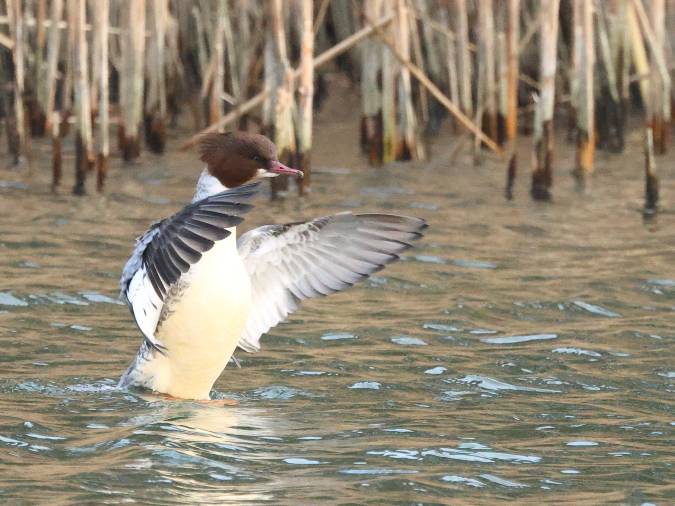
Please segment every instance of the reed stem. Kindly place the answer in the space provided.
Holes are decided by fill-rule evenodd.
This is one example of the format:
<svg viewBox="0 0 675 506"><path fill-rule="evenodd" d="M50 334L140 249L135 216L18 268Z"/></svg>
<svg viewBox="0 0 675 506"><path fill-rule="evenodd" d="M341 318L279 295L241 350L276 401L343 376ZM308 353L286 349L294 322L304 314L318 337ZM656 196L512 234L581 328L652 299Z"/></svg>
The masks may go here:
<svg viewBox="0 0 675 506"><path fill-rule="evenodd" d="M298 92L299 96L298 105L299 112L298 117L298 148L299 168L303 171L304 176L300 183L300 193L309 191L311 180L311 159L314 81L314 68L313 61L314 41L313 18L313 0L299 0L301 11L301 51L300 70L301 74Z"/></svg>
<svg viewBox="0 0 675 506"><path fill-rule="evenodd" d="M383 138L382 125L382 98L378 81L378 75L381 69L383 46L378 40L369 38L364 43L361 62L361 100L362 108L361 131L361 148L367 155L370 164L376 166L382 164L383 150L382 142ZM382 0L374 0L365 4L364 13L367 19L375 19L380 17L382 8Z"/></svg>
<svg viewBox="0 0 675 506"><path fill-rule="evenodd" d="M284 0L273 0L268 4L270 24L268 28L265 55L265 67L266 87L272 90L271 100L267 103L266 120L266 129L268 133L274 140L277 147L279 159L286 164L294 164L293 158L296 151L295 131L293 121L295 105L294 100L294 79L290 69L287 53L286 31L284 24ZM288 176L278 176L272 180L272 198L285 198L288 188Z"/></svg>
<svg viewBox="0 0 675 506"><path fill-rule="evenodd" d="M555 81L557 62L557 40L558 30L559 0L543 0L540 4L541 28L539 38L539 72L540 94L537 105L537 113L535 117L535 166L532 174L531 195L536 200L550 200L553 177L553 167L554 129L553 118L555 99Z"/></svg>
<svg viewBox="0 0 675 506"><path fill-rule="evenodd" d="M119 140L120 148L124 161L132 161L140 155L140 140L139 133L143 115L144 67L145 37L145 19L146 9L145 0L128 0L125 19L125 36L122 40L122 57L120 77L121 82L120 99L122 118L122 123L119 130Z"/></svg>
<svg viewBox="0 0 675 506"><path fill-rule="evenodd" d="M495 69L495 27L492 0L480 0L478 6L480 38L479 53L479 58L483 65L482 82L484 86L479 86L479 96L483 95L484 103L484 110L482 120L482 127L484 132L493 140L497 140L497 121L496 82L497 84Z"/></svg>
<svg viewBox="0 0 675 506"><path fill-rule="evenodd" d="M593 25L593 11L592 0L574 0L574 70L574 78L577 83L577 87L575 100L577 145L576 164L573 172L579 189L584 190L593 171L593 162L595 146L594 78L595 43Z"/></svg>
<svg viewBox="0 0 675 506"><path fill-rule="evenodd" d="M97 28L97 35L101 61L99 70L100 74L99 85L99 105L98 109L99 117L99 151L96 164L97 174L97 191L101 192L103 190L108 168L108 161L110 148L109 143L109 69L108 64L109 42L109 0L98 0L99 4L95 16L95 20Z"/></svg>
<svg viewBox="0 0 675 506"><path fill-rule="evenodd" d="M85 29L86 19L86 0L69 0L69 21L75 34L75 41L73 59L75 66L74 70L75 76L75 102L76 122L75 137L76 153L75 184L73 190L74 195L84 195L86 175L94 161L91 116L91 105L89 93L88 58L88 52Z"/></svg>
<svg viewBox="0 0 675 506"><path fill-rule="evenodd" d="M152 27L151 44L149 50L150 58L147 65L148 75L145 102L144 121L145 141L150 150L156 153L164 152L166 140L167 95L166 74L166 38L168 19L168 5L167 0L152 0Z"/></svg>
<svg viewBox="0 0 675 506"><path fill-rule="evenodd" d="M12 54L14 66L14 98L13 102L14 116L14 125L7 126L15 132L16 145L11 147L14 158L14 165L18 165L27 160L27 143L28 141L26 129L24 96L25 88L25 32L24 19L22 10L23 2L20 0L11 0L10 7L7 11L11 18L10 29L11 36L13 43L13 49Z"/></svg>

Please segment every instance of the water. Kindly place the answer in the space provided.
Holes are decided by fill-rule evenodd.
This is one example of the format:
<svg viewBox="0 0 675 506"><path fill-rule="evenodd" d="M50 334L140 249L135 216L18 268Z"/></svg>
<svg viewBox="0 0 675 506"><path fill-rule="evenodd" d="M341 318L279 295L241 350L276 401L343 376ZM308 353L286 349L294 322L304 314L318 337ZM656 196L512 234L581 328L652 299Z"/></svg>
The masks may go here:
<svg viewBox="0 0 675 506"><path fill-rule="evenodd" d="M179 402L115 389L115 383L141 342L126 307L117 303L117 279L135 237L153 220L171 213L189 199L196 174L193 154L148 155L135 167L114 167L106 197L51 196L44 162L31 178L7 171L0 173L0 274L0 499L10 503L64 502L222 503L469 504L514 500L520 502L666 504L675 501L674 400L675 284L673 214L667 212L645 225L639 212L642 190L640 153L610 158L600 153L593 198L575 194L565 173L571 162L561 161L553 205L530 203L525 178L520 177L514 203L502 200L503 166L489 159L479 168L462 158L449 167L446 148L439 142L434 163L367 171L351 147L352 127L320 123L313 194L308 203L267 204L264 198L245 224L299 219L347 210L379 210L424 216L431 223L426 237L397 264L348 292L309 303L263 340L263 350L256 355L237 354L243 368L228 367L214 388L218 403ZM675 196L673 173L662 172L664 198ZM573 159L563 146L559 160Z"/></svg>

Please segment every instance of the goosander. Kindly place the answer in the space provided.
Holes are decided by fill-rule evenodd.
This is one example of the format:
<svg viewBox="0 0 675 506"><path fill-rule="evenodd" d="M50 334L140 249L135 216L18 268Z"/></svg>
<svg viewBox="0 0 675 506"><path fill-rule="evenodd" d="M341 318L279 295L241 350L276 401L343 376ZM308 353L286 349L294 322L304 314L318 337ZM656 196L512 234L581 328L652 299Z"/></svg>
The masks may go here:
<svg viewBox="0 0 675 506"><path fill-rule="evenodd" d="M174 215L154 223L137 241L120 279L121 296L126 302L144 339L136 356L120 380L119 387L142 387L177 398L208 400L213 385L238 347L248 352L259 351L261 336L296 310L302 300L341 291L391 263L419 237L426 224L422 219L395 215L341 213L304 222L262 226L237 237L236 228L253 206L248 202L257 192L261 179L285 174L301 176L302 172L278 162L275 145L263 135L238 132L206 134L199 143L201 158L206 166L200 174L192 202Z"/></svg>

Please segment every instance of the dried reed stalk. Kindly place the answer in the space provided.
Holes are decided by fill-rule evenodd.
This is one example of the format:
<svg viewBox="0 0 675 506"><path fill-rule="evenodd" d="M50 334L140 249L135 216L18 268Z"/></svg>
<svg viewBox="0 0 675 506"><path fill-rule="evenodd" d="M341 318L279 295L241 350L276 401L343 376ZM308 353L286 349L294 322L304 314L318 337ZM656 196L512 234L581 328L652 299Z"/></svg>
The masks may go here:
<svg viewBox="0 0 675 506"><path fill-rule="evenodd" d="M380 71L383 51L382 45L378 40L370 38L364 41L361 56L361 80L360 84L361 90L362 117L361 122L361 148L367 154L370 165L380 165L382 161L382 99L378 82L378 75ZM364 5L365 16L370 19L376 19L381 16L382 8L382 0L372 0Z"/></svg>
<svg viewBox="0 0 675 506"><path fill-rule="evenodd" d="M251 32L250 13L249 14L250 6L249 0L239 0L237 7L237 44L236 48L231 48L228 44L228 51L236 51L238 56L238 73L239 83L238 87L239 91L235 96L237 99L237 105L241 104L242 98L249 92L249 73L252 66L254 52L256 48Z"/></svg>
<svg viewBox="0 0 675 506"><path fill-rule="evenodd" d="M316 57L313 62L315 69L325 64L361 42L373 33L392 22L393 17L389 15L381 18L364 27L332 47L326 50ZM218 122L211 125L192 136L188 139L180 146L179 150L186 150L195 145L203 134L217 131L225 127L238 119L242 115L247 113L264 103L273 92L272 88L265 87L263 90L229 113ZM293 80L299 79L300 75L299 69L296 69L291 72Z"/></svg>
<svg viewBox="0 0 675 506"><path fill-rule="evenodd" d="M671 83L670 74L668 70L665 52L666 44L666 28L665 23L666 19L665 0L652 0L650 5L649 22L640 15L640 7L636 9L643 24L643 30L650 46L650 54L651 72L653 83L651 87L653 116L652 121L652 126L654 138L654 147L656 154L663 154L667 152L670 139L671 101Z"/></svg>
<svg viewBox="0 0 675 506"><path fill-rule="evenodd" d="M540 3L541 29L539 39L539 67L540 75L539 80L541 93L537 105L537 113L535 117L535 163L532 174L531 193L532 197L537 200L550 200L551 196L554 137L553 117L555 101L555 79L557 64L557 47L559 0L544 0Z"/></svg>
<svg viewBox="0 0 675 506"><path fill-rule="evenodd" d="M62 144L60 128L61 124L61 116L59 112L56 111L52 113L52 118L48 119L51 126L52 152L52 184L51 186L52 192L56 193L60 184L62 173Z"/></svg>
<svg viewBox="0 0 675 506"><path fill-rule="evenodd" d="M479 86L478 96L483 96L484 102L484 109L483 116L481 121L483 130L491 139L497 140L497 119L496 86L495 59L495 26L492 0L480 0L478 6L479 30L480 35L479 50L479 60L482 64L482 86Z"/></svg>
<svg viewBox="0 0 675 506"><path fill-rule="evenodd" d="M626 64L622 55L626 54L623 36L614 36L614 40L610 39L610 27L605 10L599 8L596 0L597 39L599 46L598 74L600 83L598 95L596 99L598 110L595 115L597 119L597 146L606 147L614 151L622 151L624 146L624 108L626 104L622 99L621 90L621 76L616 70ZM626 15L622 14L611 18L614 23L625 25L623 19ZM613 48L613 43L620 47Z"/></svg>
<svg viewBox="0 0 675 506"><path fill-rule="evenodd" d="M228 65L228 73L230 84L230 88L231 94L238 103L240 97L240 79L237 55L238 46L235 42L235 37L231 20L232 17L230 12L228 0L224 0L224 6L223 24L223 34L225 41L226 54Z"/></svg>
<svg viewBox="0 0 675 506"><path fill-rule="evenodd" d="M466 0L455 0L455 10L456 36L458 59L457 73L459 78L459 87L461 110L468 117L473 116L472 81L471 57L469 47L468 16Z"/></svg>
<svg viewBox="0 0 675 506"><path fill-rule="evenodd" d="M593 11L592 0L574 0L573 8L574 26L574 52L573 67L574 79L577 83L576 95L573 99L575 103L577 144L576 165L573 172L579 188L584 189L593 170L593 162L595 147L594 80L595 44L593 25Z"/></svg>
<svg viewBox="0 0 675 506"><path fill-rule="evenodd" d="M448 73L448 86L450 101L458 107L460 103L459 84L458 57L457 59L456 37L446 37L446 53L447 57L446 62ZM447 17L447 10L443 9L441 12ZM456 129L457 125L456 122L452 122Z"/></svg>
<svg viewBox="0 0 675 506"><path fill-rule="evenodd" d="M153 152L160 153L164 152L166 140L167 95L166 72L167 59L166 48L166 38L169 13L167 0L152 0L152 13L153 27L149 52L150 57L147 63L147 81L144 114L144 128L146 144Z"/></svg>
<svg viewBox="0 0 675 506"><path fill-rule="evenodd" d="M631 38L630 17L632 13L632 8L630 5L630 0L619 0L618 10L618 14L611 25L611 47L616 48L613 57L617 63L617 87L620 94L622 106L625 108L629 101L630 71L632 55L631 54Z"/></svg>
<svg viewBox="0 0 675 506"><path fill-rule="evenodd" d="M7 127L15 141L10 143L10 150L13 156L13 165L19 165L27 159L28 139L26 129L24 95L25 89L25 21L22 7L24 3L20 0L10 0L11 2L8 6L8 14L10 18L10 34L13 42L12 55L14 66L14 95L13 100L14 118L14 125L8 123Z"/></svg>
<svg viewBox="0 0 675 506"><path fill-rule="evenodd" d="M517 136L518 120L518 92L519 70L519 52L520 20L519 10L520 6L520 0L507 0L506 31L506 36L507 56L508 60L507 67L507 77L508 89L507 94L506 137L507 142L514 142Z"/></svg>
<svg viewBox="0 0 675 506"><path fill-rule="evenodd" d="M634 4L631 2L626 5L627 15L627 25L630 38L630 51L632 58L632 62L638 75L650 76L650 66L644 42L638 22ZM648 120L651 121L651 104L650 91L651 79L639 79L638 86Z"/></svg>
<svg viewBox="0 0 675 506"><path fill-rule="evenodd" d="M284 24L284 0L273 0L267 5L270 24L266 32L267 37L265 52L265 72L266 88L272 89L272 95L265 108L265 129L269 136L273 138L277 147L279 159L284 163L290 165L294 164L294 155L296 151L295 133L293 119L295 107L294 98L294 81L287 55L286 31ZM272 198L284 198L288 189L288 176L278 176L272 180Z"/></svg>
<svg viewBox="0 0 675 506"><path fill-rule="evenodd" d="M330 17L335 34L339 40L343 40L355 32L355 21L352 15L352 0L331 0L329 4ZM345 55L340 58L337 63L352 76L357 67L357 63L360 59L359 54L359 48L352 47L347 50ZM385 2L393 2L393 0L385 0Z"/></svg>
<svg viewBox="0 0 675 506"><path fill-rule="evenodd" d="M373 29L379 37L391 51L400 64L404 65L417 80L422 85L428 90L433 97L437 100L457 119L458 123L472 133L489 148L497 154L501 154L501 149L497 146L495 142L485 135L480 128L443 94L437 86L415 65L398 52L396 44L384 31L381 27L369 21Z"/></svg>
<svg viewBox="0 0 675 506"><path fill-rule="evenodd" d="M95 15L97 45L99 49L100 64L99 73L99 94L98 92L99 105L98 109L99 115L99 150L96 163L97 175L97 191L101 192L103 189L108 168L108 161L110 148L109 143L109 70L108 66L109 50L109 0L98 0L98 5Z"/></svg>
<svg viewBox="0 0 675 506"><path fill-rule="evenodd" d="M516 179L517 171L517 161L516 154L512 152L507 168L507 173L505 191L505 198L508 200L512 200L514 196L514 188Z"/></svg>
<svg viewBox="0 0 675 506"><path fill-rule="evenodd" d="M653 33L641 2L633 1L629 7L628 18L632 47L633 62L639 75L649 75L649 79L643 79L638 82L645 110L644 152L645 158L645 197L644 212L651 215L656 211L659 197L659 180L656 173L655 152L655 137L654 126L660 127L655 120L657 116L656 111L659 106L660 93L657 73L660 65L656 60L659 55L656 47ZM644 42L646 39L650 45L651 59L648 59ZM642 27L642 33L640 33L639 23ZM652 14L654 14L654 5L652 5ZM656 5L657 12L660 6Z"/></svg>
<svg viewBox="0 0 675 506"><path fill-rule="evenodd" d="M656 212L659 198L659 180L656 173L656 168L654 152L654 140L652 127L648 125L645 129L644 140L645 166L645 195L644 212L647 214L652 214Z"/></svg>
<svg viewBox="0 0 675 506"><path fill-rule="evenodd" d="M382 163L387 164L396 160L396 148L398 141L397 137L396 114L396 63L392 47L387 47L383 49L382 60L381 74L382 122ZM385 16L394 15L394 3L386 1L383 4L383 13ZM385 30L390 38L394 28L388 26Z"/></svg>
<svg viewBox="0 0 675 506"><path fill-rule="evenodd" d="M507 77L505 131L505 139L510 151L510 159L507 172L506 195L507 199L513 198L513 190L518 169L517 154L518 108L519 57L520 15L520 0L507 0L506 9L506 19Z"/></svg>
<svg viewBox="0 0 675 506"><path fill-rule="evenodd" d="M496 58L497 90L497 136L496 141L501 146L505 145L506 137L506 118L508 114L508 51L506 34L504 30L503 21L496 34L496 49L497 53Z"/></svg>
<svg viewBox="0 0 675 506"><path fill-rule="evenodd" d="M37 0L37 5L32 6L36 8L35 17L35 36L33 40L32 55L33 64L32 65L33 72L29 79L29 83L28 98L26 103L30 128L30 132L33 137L44 137L46 120L44 107L46 103L43 99L47 97L44 91L45 73L46 67L44 59L45 57L44 53L46 38L45 25L47 5L45 0Z"/></svg>
<svg viewBox="0 0 675 506"><path fill-rule="evenodd" d="M223 114L222 96L224 91L225 69L225 63L224 32L226 8L226 0L217 0L216 25L212 47L212 54L211 67L213 70L213 76L211 80L211 90L209 102L209 123L214 123L220 120Z"/></svg>
<svg viewBox="0 0 675 506"><path fill-rule="evenodd" d="M205 38L205 30L203 26L201 12L198 6L194 5L191 11L195 25L195 31L194 35L196 40L196 48L198 67L198 73L202 78L202 96L204 96L205 83L208 81L207 76L209 66L208 55Z"/></svg>
<svg viewBox="0 0 675 506"><path fill-rule="evenodd" d="M298 164L304 175L300 185L300 192L304 193L309 190L311 181L311 159L314 80L313 54L314 48L313 5L313 0L299 0L301 9L300 24L301 41L300 62L300 69L301 75L298 90L299 97L298 104Z"/></svg>
<svg viewBox="0 0 675 506"><path fill-rule="evenodd" d="M419 50L416 43L416 58L420 62L426 61L426 70L432 81L448 90L447 74L444 70L441 61L441 55L445 53L445 38L442 34L438 34L429 23L421 22L421 46ZM427 131L433 134L437 133L440 126L441 116L441 110L438 103L432 100L426 101L426 92L425 88L420 88L420 102L422 115L422 121L427 123ZM417 0L415 4L417 10L425 20L437 15L442 17L447 12L438 7L434 9L435 2L428 0ZM414 18L415 12L411 18L411 29L417 31L417 23ZM420 37L419 32L414 40L419 41ZM418 50L426 59L417 55Z"/></svg>
<svg viewBox="0 0 675 506"><path fill-rule="evenodd" d="M45 111L47 125L47 129L51 131L50 121L55 117L60 117L54 115L57 84L58 59L59 55L61 38L58 26L63 14L63 0L52 0L50 12L50 17L51 25L49 26L47 48L47 73L45 83L46 88L44 102L46 104Z"/></svg>
<svg viewBox="0 0 675 506"><path fill-rule="evenodd" d="M396 103L398 110L398 117L400 121L395 151L397 160L415 160L424 159L424 152L422 143L418 142L417 135L417 119L412 100L412 87L409 68L404 65L398 65L397 78L397 98ZM396 41L398 52L405 60L410 60L410 15L406 0L396 0L396 21L395 25Z"/></svg>
<svg viewBox="0 0 675 506"><path fill-rule="evenodd" d="M85 192L85 184L86 176L94 160L91 115L91 105L89 93L88 50L85 28L86 22L86 0L69 0L68 8L69 12L68 17L70 28L74 33L74 40L73 55L75 79L75 102L76 124L75 135L76 157L74 194L82 196Z"/></svg>
<svg viewBox="0 0 675 506"><path fill-rule="evenodd" d="M405 4L406 16L406 28L409 32L410 46L409 51L412 55L411 59L427 74L434 80L437 76L432 75L428 68L426 59L423 53L421 37L415 17L412 14L412 10ZM426 126L428 130L430 126L429 120L430 106L427 90L423 87L410 88L413 95L411 99L416 106L414 110L418 119L417 124ZM427 53L436 53L436 49L431 38ZM418 143L419 147L424 144Z"/></svg>
<svg viewBox="0 0 675 506"><path fill-rule="evenodd" d="M145 31L146 27L145 18L146 11L145 0L128 0L125 19L125 34L121 41L122 55L120 78L120 102L122 122L118 131L120 149L124 160L129 161L137 158L140 154L140 140L139 133L143 115L144 62L145 44Z"/></svg>

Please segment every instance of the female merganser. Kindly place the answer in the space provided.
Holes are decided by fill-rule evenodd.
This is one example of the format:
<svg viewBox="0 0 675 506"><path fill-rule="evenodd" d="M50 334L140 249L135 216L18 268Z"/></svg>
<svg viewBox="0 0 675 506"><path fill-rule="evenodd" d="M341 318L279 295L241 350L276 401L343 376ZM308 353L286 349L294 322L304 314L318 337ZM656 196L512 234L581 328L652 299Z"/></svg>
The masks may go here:
<svg viewBox="0 0 675 506"><path fill-rule="evenodd" d="M175 215L155 223L138 240L120 278L121 295L128 305L144 340L134 360L120 380L119 387L139 386L175 397L200 400L209 399L210 390L232 356L237 346L248 352L259 351L260 336L297 309L300 300L341 291L398 259L401 252L411 247L410 242L420 237L426 223L421 219L394 215L342 213L305 222L261 226L236 239L236 227L244 220L241 216L253 207L247 202L259 190L257 179L285 174L302 176L302 172L285 166L277 160L275 144L262 135L243 133L207 134L200 142L201 159L206 165L199 178L192 202Z"/></svg>

